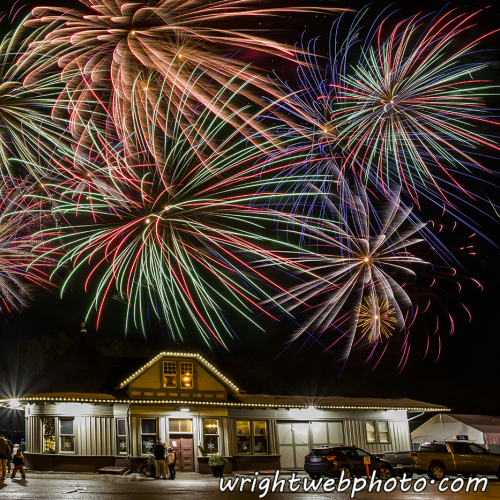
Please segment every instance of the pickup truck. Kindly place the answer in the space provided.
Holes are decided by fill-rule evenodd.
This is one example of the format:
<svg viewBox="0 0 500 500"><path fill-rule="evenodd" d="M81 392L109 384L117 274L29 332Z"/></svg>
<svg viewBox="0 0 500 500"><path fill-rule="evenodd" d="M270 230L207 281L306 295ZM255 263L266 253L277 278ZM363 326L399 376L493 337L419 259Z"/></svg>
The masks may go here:
<svg viewBox="0 0 500 500"><path fill-rule="evenodd" d="M496 475L500 480L500 455L491 453L484 448L474 443L462 441L449 441L443 442L422 443L418 452L405 451L389 452L384 452L384 459L388 461L394 470L401 475L405 473L410 476L414 473L421 474L427 473L430 478L438 481L449 475L460 474L464 476L473 476L479 474L489 474Z"/></svg>

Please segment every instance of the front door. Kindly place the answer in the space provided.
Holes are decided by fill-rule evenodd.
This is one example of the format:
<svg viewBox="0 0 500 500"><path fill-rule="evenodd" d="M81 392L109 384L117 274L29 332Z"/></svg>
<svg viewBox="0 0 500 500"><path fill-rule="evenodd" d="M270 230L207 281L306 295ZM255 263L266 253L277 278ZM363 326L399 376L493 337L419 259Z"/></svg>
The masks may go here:
<svg viewBox="0 0 500 500"><path fill-rule="evenodd" d="M177 455L177 460L175 470L182 472L194 472L194 462L193 441L193 437L176 437L171 435L169 441L169 446L173 448Z"/></svg>

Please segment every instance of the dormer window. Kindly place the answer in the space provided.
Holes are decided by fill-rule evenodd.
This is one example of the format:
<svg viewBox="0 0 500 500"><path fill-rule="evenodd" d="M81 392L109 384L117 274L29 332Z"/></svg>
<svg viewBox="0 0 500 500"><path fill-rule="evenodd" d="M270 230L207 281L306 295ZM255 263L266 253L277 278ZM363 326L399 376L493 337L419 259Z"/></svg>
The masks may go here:
<svg viewBox="0 0 500 500"><path fill-rule="evenodd" d="M193 363L185 362L181 362L180 365L181 384L181 388L189 389L193 389Z"/></svg>
<svg viewBox="0 0 500 500"><path fill-rule="evenodd" d="M177 388L177 375L176 362L168 361L163 362L163 374L164 372L163 380L163 384L164 388Z"/></svg>

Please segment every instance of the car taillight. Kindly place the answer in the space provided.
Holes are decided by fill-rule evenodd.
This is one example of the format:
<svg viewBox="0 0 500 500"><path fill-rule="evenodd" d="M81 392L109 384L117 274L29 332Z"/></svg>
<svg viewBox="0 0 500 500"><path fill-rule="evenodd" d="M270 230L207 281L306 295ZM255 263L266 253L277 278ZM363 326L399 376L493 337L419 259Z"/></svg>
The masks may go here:
<svg viewBox="0 0 500 500"><path fill-rule="evenodd" d="M337 457L334 455L332 456L327 456L323 457L326 458L327 460L331 460L330 461L335 459Z"/></svg>
<svg viewBox="0 0 500 500"><path fill-rule="evenodd" d="M412 451L411 456L412 460L415 461L419 461L419 459L417 453L413 452Z"/></svg>
<svg viewBox="0 0 500 500"><path fill-rule="evenodd" d="M306 457L305 455L305 461L309 458L308 454Z"/></svg>

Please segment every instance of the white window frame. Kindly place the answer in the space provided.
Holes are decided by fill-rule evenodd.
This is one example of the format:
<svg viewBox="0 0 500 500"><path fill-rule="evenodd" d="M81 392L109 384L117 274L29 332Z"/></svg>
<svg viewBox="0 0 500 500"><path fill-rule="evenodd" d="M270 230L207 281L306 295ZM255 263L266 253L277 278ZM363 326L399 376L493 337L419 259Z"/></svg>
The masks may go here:
<svg viewBox="0 0 500 500"><path fill-rule="evenodd" d="M192 362L187 362L181 361L179 364L180 387L180 389L191 390L195 389L194 388L194 363ZM183 376L187 373L190 373L191 379L191 385L188 387L182 385L186 382L183 380ZM190 368L188 372L184 371L186 370L186 365L190 365Z"/></svg>
<svg viewBox="0 0 500 500"><path fill-rule="evenodd" d="M178 382L178 371L177 362L175 361L170 361L166 360L168 361L163 361L163 375L162 373L163 379L163 388L166 389L177 389L179 385ZM173 374L166 374L168 375L175 376L175 386L171 387L167 386L165 382L165 368L167 364L173 365L175 369L175 373Z"/></svg>
<svg viewBox="0 0 500 500"><path fill-rule="evenodd" d="M127 419L125 418L117 418L116 421L116 435L117 451L117 455L127 455L128 445L127 421ZM118 422L123 420L125 427L125 434L120 434L119 431L119 426ZM120 451L120 438L125 438L126 448L124 452ZM142 438L141 440L141 450L142 448ZM142 427L141 430L142 432Z"/></svg>
<svg viewBox="0 0 500 500"><path fill-rule="evenodd" d="M141 417L140 420L140 434L141 438L140 443L140 455L143 456L148 456L153 451L149 452L143 453L142 449L143 447L143 436L155 436L154 442L155 444L158 438L158 422L157 418L145 417ZM143 433L142 430L142 421L144 420L154 420L155 422L155 434L147 433Z"/></svg>
<svg viewBox="0 0 500 500"><path fill-rule="evenodd" d="M268 455L269 453L269 448L270 444L269 439L269 421L265 420L252 420L252 426L251 430L252 436L252 451L254 455ZM267 451L264 453L256 452L255 447L256 449L256 443L255 445L256 437L262 437L260 436L264 436L266 437L267 447ZM265 424L266 433L265 435L261 434L256 434L255 431L255 422L265 422L266 426Z"/></svg>
<svg viewBox="0 0 500 500"><path fill-rule="evenodd" d="M75 426L75 421L74 417L59 417L57 420L57 441L59 449L59 454L75 454L76 452ZM67 421L72 421L73 425L73 434L61 434L61 422L66 420ZM62 437L73 437L73 451L67 451L62 449Z"/></svg>
<svg viewBox="0 0 500 500"><path fill-rule="evenodd" d="M169 423L168 421L169 429L169 434L176 434L189 435L193 434L193 419L187 418L169 418ZM190 421L190 431L180 431L172 430L171 427L171 422L174 421Z"/></svg>
<svg viewBox="0 0 500 500"><path fill-rule="evenodd" d="M270 454L270 442L269 435L270 429L269 420L265 419L240 419L234 419L235 441L234 445L235 449L235 455L244 456L249 456L258 455L258 456ZM239 453L237 441L238 441L237 426L237 422L249 422L250 426L250 453ZM260 434L255 435L255 422L266 422L266 427L267 449L267 453L257 453L255 450L255 437L263 436Z"/></svg>
<svg viewBox="0 0 500 500"><path fill-rule="evenodd" d="M366 442L369 444L391 444L391 439L389 421L385 420L364 420L365 428ZM375 433L375 441L370 441L368 437L368 423L373 424ZM380 431L379 426L382 422L386 424L387 427L387 431ZM387 441L381 441L380 436L381 432L383 433L387 433Z"/></svg>
<svg viewBox="0 0 500 500"><path fill-rule="evenodd" d="M41 424L42 428L41 437L42 441L41 445L41 449L43 454L47 454L54 455L58 453L58 434L57 436L58 425L57 418L52 416L43 416L41 419ZM44 421L47 419L52 419L54 422L54 452L48 451L45 450L45 428Z"/></svg>
<svg viewBox="0 0 500 500"><path fill-rule="evenodd" d="M213 452L205 448L205 437L208 436L216 437L217 439L217 443L218 451L216 451L220 454L221 450L220 428L221 424L220 419L216 418L203 418L202 421L202 428L203 448L204 450L206 455L213 453ZM217 433L213 433L211 434L205 433L205 427L204 423L209 420L218 422L217 423Z"/></svg>

